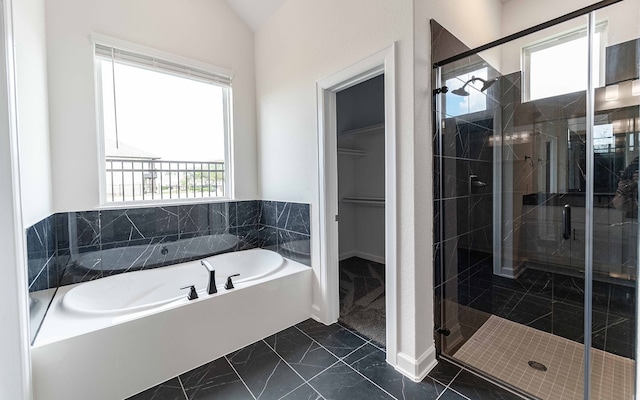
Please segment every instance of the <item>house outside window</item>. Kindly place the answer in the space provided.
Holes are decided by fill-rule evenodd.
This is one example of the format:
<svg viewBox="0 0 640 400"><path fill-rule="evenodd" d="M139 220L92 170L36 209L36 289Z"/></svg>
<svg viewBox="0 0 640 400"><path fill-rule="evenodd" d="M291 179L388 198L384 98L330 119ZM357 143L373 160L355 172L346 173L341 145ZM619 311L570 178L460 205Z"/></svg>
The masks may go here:
<svg viewBox="0 0 640 400"><path fill-rule="evenodd" d="M230 154L231 129L230 121L231 73L202 63L114 39L94 36L97 103L101 150L101 203L156 202L210 198L230 198L231 165Z"/></svg>

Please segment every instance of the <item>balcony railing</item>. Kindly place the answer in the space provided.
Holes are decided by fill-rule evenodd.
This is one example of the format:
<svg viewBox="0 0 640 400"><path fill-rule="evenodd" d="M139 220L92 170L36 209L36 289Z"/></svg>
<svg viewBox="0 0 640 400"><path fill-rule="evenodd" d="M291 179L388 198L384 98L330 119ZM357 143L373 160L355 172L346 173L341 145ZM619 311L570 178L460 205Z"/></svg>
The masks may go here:
<svg viewBox="0 0 640 400"><path fill-rule="evenodd" d="M225 196L224 162L178 161L169 161L153 159L106 158L106 187L107 201L112 202L167 199L218 197Z"/></svg>

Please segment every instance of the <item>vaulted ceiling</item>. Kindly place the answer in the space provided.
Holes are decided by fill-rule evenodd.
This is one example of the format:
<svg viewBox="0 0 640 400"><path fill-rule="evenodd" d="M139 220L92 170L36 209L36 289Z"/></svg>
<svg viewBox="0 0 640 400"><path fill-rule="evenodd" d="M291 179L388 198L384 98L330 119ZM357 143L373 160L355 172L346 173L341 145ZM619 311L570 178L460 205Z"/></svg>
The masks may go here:
<svg viewBox="0 0 640 400"><path fill-rule="evenodd" d="M225 0L247 24L254 32L258 30L280 7L286 0Z"/></svg>

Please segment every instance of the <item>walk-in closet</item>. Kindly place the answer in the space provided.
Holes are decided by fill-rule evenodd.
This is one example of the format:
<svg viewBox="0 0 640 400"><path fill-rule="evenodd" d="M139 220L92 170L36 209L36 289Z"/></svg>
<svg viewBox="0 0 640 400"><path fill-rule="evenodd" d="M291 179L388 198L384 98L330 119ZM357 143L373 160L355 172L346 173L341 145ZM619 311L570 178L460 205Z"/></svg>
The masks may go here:
<svg viewBox="0 0 640 400"><path fill-rule="evenodd" d="M339 229L340 322L381 345L385 346L385 141L384 108L384 74L371 79L337 93L336 100L337 114Z"/></svg>

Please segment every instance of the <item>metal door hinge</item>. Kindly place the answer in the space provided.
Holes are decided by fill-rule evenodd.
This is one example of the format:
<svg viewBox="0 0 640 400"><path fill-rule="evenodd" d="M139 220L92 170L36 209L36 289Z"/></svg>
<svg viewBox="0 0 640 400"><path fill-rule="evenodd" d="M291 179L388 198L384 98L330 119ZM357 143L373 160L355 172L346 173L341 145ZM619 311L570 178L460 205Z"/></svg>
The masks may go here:
<svg viewBox="0 0 640 400"><path fill-rule="evenodd" d="M433 95L436 95L442 93L447 93L448 91L448 87L446 86L442 86L441 88L437 88L433 90Z"/></svg>

